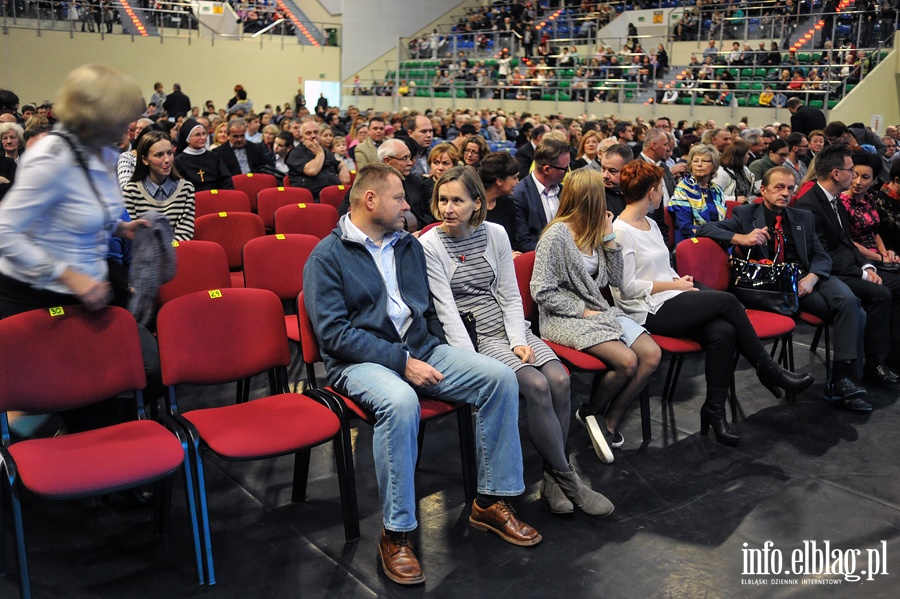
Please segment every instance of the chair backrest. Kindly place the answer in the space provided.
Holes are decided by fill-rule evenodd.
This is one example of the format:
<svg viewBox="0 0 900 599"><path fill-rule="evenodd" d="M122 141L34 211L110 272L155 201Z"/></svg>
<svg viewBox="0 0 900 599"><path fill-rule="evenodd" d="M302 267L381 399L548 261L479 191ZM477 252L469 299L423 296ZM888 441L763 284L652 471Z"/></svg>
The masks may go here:
<svg viewBox="0 0 900 599"><path fill-rule="evenodd" d="M195 219L208 214L215 214L219 212L251 212L251 207L250 202L246 193L238 190L209 190L195 192Z"/></svg>
<svg viewBox="0 0 900 599"><path fill-rule="evenodd" d="M275 217L275 233L292 234L307 234L323 239L333 231L339 219L337 209L330 205L305 203L306 204L291 204L277 209Z"/></svg>
<svg viewBox="0 0 900 599"><path fill-rule="evenodd" d="M319 194L320 203L334 206L335 208L339 208L343 202L351 186L341 185L331 185L323 188Z"/></svg>
<svg viewBox="0 0 900 599"><path fill-rule="evenodd" d="M167 283L161 286L159 293L159 304L162 305L180 296L202 290L228 288L232 286L227 256L223 247L217 243L206 241L192 240L176 242L175 250L177 267L175 277Z"/></svg>
<svg viewBox="0 0 900 599"><path fill-rule="evenodd" d="M219 384L243 379L277 367L287 366L290 360L289 348L282 303L275 294L268 290L236 288L197 292L175 299L161 308L157 320L157 327L162 378L164 385L186 384Z"/></svg>
<svg viewBox="0 0 900 599"><path fill-rule="evenodd" d="M274 216L276 211L283 206L298 203L312 204L314 200L310 191L304 188L296 187L277 187L261 190L258 196L258 212L267 230L274 230Z"/></svg>
<svg viewBox="0 0 900 599"><path fill-rule="evenodd" d="M250 202L252 211L257 213L257 197L260 190L272 187L276 187L278 183L277 179L272 174L248 173L233 176L232 181L236 190L244 191L247 195Z"/></svg>
<svg viewBox="0 0 900 599"><path fill-rule="evenodd" d="M667 209L664 209L664 223L668 228L667 241L666 239L667 246L671 251L675 246L675 226L674 219L671 212Z"/></svg>
<svg viewBox="0 0 900 599"><path fill-rule="evenodd" d="M740 201L734 200L726 200L725 205L726 203L726 219L730 219L735 208L736 208L744 204Z"/></svg>
<svg viewBox="0 0 900 599"><path fill-rule="evenodd" d="M420 234L423 234L435 227L436 227L442 224L442 221L436 221L436 222L429 224L425 226L420 230Z"/></svg>
<svg viewBox="0 0 900 599"><path fill-rule="evenodd" d="M535 251L530 251L520 255L513 261L517 280L518 287L522 302L525 319L533 322L537 319L538 309L530 290L530 282L532 277L535 261Z"/></svg>
<svg viewBox="0 0 900 599"><path fill-rule="evenodd" d="M297 299L298 310L297 311L301 342L301 349L302 359L305 365L309 366L322 361L320 353L317 339L304 303L304 295L301 291ZM310 380L310 384L315 385L315 381Z"/></svg>
<svg viewBox="0 0 900 599"><path fill-rule="evenodd" d="M79 304L54 308L33 310L0 320L0 411L16 410L40 412L50 412L75 408L106 400L128 391L143 389L146 385L141 348L136 321L128 311L117 307L107 307L93 312Z"/></svg>
<svg viewBox="0 0 900 599"><path fill-rule="evenodd" d="M354 182L357 175L357 170L351 170L349 171L350 177L350 183L351 187Z"/></svg>
<svg viewBox="0 0 900 599"><path fill-rule="evenodd" d="M303 289L303 270L308 257L320 240L312 235L288 234L277 234L250 240L245 246L243 251L244 281L247 288L267 289L275 293L283 301L293 301Z"/></svg>
<svg viewBox="0 0 900 599"><path fill-rule="evenodd" d="M730 272L728 266L726 253L716 242L708 238L688 238L679 243L676 248L676 262L679 276L691 275L696 280L712 289L723 291L728 289L730 282Z"/></svg>
<svg viewBox="0 0 900 599"><path fill-rule="evenodd" d="M193 240L210 241L220 244L225 250L229 268L233 270L239 270L242 265L242 249L248 240L265 235L265 228L262 220L258 215L251 213L219 213L200 217L195 220Z"/></svg>

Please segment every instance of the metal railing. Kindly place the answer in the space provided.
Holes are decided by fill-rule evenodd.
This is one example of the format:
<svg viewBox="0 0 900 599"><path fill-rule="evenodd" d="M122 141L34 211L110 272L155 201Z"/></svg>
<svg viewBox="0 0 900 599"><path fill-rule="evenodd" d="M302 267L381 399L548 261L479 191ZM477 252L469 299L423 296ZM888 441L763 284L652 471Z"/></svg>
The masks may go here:
<svg viewBox="0 0 900 599"><path fill-rule="evenodd" d="M292 23L275 6L249 3L230 3L242 23L237 35L226 35L200 22L189 3L173 1L151 1L131 2L131 7L144 26L155 35L163 37L198 37L201 31L206 35L221 39L255 38L264 35L270 38L283 37L282 44L295 38L301 43ZM2 24L4 28L67 31L74 35L82 33L97 33L101 35L139 35L129 28L130 18L120 4L113 2L103 4L98 7L87 2L54 0L6 0L2 5ZM337 23L314 23L326 36L326 46L339 46L342 26Z"/></svg>

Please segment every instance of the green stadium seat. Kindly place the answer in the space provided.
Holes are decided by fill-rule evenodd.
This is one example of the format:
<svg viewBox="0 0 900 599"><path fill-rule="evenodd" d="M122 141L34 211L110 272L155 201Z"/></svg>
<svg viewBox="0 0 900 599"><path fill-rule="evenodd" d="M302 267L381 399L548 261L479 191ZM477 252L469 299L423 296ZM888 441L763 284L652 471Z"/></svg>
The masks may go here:
<svg viewBox="0 0 900 599"><path fill-rule="evenodd" d="M763 68L756 68L754 72L754 77L757 78L765 78L767 74L767 69Z"/></svg>
<svg viewBox="0 0 900 599"><path fill-rule="evenodd" d="M764 89L764 84L762 83L754 83L751 85L751 89L755 91L763 91Z"/></svg>
<svg viewBox="0 0 900 599"><path fill-rule="evenodd" d="M747 68L743 68L745 69L741 69L740 74L741 78L748 79L752 78L753 76L753 69Z"/></svg>
<svg viewBox="0 0 900 599"><path fill-rule="evenodd" d="M830 110L834 108L838 103L840 101L836 100L829 100L828 103L828 109Z"/></svg>
<svg viewBox="0 0 900 599"><path fill-rule="evenodd" d="M802 64L807 64L810 62L811 56L809 53L804 52L802 53L798 53L797 56L798 61Z"/></svg>
<svg viewBox="0 0 900 599"><path fill-rule="evenodd" d="M751 89L751 84L748 82L740 82L736 85L738 90L746 91Z"/></svg>
<svg viewBox="0 0 900 599"><path fill-rule="evenodd" d="M821 109L825 106L823 100L810 100L808 105L812 108L816 108Z"/></svg>
<svg viewBox="0 0 900 599"><path fill-rule="evenodd" d="M746 107L748 103L748 101L746 97L739 97L737 100L739 108L740 107Z"/></svg>

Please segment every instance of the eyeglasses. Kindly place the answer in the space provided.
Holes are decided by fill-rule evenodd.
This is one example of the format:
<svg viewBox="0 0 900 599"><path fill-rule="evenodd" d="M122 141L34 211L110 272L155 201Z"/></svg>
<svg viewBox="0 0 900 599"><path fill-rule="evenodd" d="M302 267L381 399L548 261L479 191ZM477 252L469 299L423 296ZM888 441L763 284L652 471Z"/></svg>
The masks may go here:
<svg viewBox="0 0 900 599"><path fill-rule="evenodd" d="M781 153L783 152L775 152L779 157L786 158L789 156L789 152Z"/></svg>
<svg viewBox="0 0 900 599"><path fill-rule="evenodd" d="M407 155L400 157L393 156L389 157L388 158L392 160L395 160L403 162L412 160L411 154L407 154Z"/></svg>
<svg viewBox="0 0 900 599"><path fill-rule="evenodd" d="M832 170L848 171L852 172L854 171L853 167L847 168L840 168L836 167Z"/></svg>

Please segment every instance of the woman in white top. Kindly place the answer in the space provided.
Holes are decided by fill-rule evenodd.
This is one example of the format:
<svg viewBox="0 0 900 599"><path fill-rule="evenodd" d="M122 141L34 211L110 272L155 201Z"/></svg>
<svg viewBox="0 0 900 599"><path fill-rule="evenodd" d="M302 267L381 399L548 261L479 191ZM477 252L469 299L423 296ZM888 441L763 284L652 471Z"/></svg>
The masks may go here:
<svg viewBox="0 0 900 599"><path fill-rule="evenodd" d="M735 139L723 150L720 161L720 165L712 180L721 188L726 201L738 201L746 204L751 200L754 194L754 189L759 189L755 184L755 175L749 170L747 163L750 147L748 143L741 139Z"/></svg>
<svg viewBox="0 0 900 599"><path fill-rule="evenodd" d="M688 337L700 343L706 351L706 371L707 397L701 411L701 435L706 435L711 424L719 443L734 445L739 444L740 436L731 429L726 421L724 404L732 381L735 350L747 358L756 369L761 383L774 392L777 387L792 393L800 392L814 382L810 374L797 375L780 367L761 344L743 307L734 295L726 292L697 288L691 276L680 277L670 266L668 249L656 223L646 216L652 208L658 210L662 200L663 169L644 161L636 160L625 166L621 171L620 186L626 200L626 207L614 224L616 238L622 247L623 273L620 285L611 288L616 304L649 332L672 337Z"/></svg>

